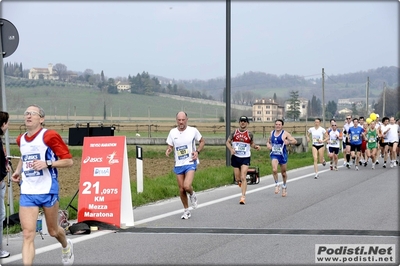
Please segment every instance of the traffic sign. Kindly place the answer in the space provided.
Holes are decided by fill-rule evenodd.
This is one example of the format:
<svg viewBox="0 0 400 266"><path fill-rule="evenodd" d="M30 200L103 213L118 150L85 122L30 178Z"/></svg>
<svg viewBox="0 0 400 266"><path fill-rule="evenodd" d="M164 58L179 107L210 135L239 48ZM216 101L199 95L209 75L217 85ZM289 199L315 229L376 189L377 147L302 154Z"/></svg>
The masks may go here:
<svg viewBox="0 0 400 266"><path fill-rule="evenodd" d="M19 35L17 30L15 26L9 21L5 19L0 18L0 30L3 58L5 58L9 56L14 53L18 46L19 42Z"/></svg>

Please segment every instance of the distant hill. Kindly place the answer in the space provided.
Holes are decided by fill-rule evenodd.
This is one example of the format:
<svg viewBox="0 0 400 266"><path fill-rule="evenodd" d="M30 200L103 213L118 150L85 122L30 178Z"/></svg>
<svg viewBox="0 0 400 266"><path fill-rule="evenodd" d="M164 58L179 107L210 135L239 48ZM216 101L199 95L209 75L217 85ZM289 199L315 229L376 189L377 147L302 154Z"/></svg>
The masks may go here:
<svg viewBox="0 0 400 266"><path fill-rule="evenodd" d="M231 83L231 91L232 95L238 91L254 92L259 98L272 98L274 93L279 97L285 99L289 98L289 91L299 91L299 96L304 98L311 99L314 94L318 98L322 98L322 76L311 79L296 75L283 75L279 76L267 73L250 71L233 77ZM369 89L371 98L378 98L382 90L385 82L387 87L392 88L399 86L400 68L392 66L390 67L382 67L365 71L338 75L330 75L325 72L325 80L324 85L325 99L337 101L340 98L351 98L355 97L360 98L365 97L367 79L369 76ZM171 81L174 83L183 85L186 89L202 91L210 95L216 100L221 100L224 87L226 86L225 78L218 78L207 80L168 80L167 78L157 77L159 79L165 81Z"/></svg>

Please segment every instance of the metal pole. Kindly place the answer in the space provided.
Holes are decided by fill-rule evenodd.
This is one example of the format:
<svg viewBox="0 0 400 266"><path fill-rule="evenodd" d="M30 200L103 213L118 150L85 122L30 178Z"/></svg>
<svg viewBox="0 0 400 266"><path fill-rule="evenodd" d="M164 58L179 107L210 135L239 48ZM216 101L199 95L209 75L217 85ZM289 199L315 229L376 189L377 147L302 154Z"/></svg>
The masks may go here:
<svg viewBox="0 0 400 266"><path fill-rule="evenodd" d="M366 92L366 111L365 116L369 115L368 114L369 97L369 77L367 77Z"/></svg>
<svg viewBox="0 0 400 266"><path fill-rule="evenodd" d="M325 119L325 101L324 84L324 68L322 68L322 103L323 111L322 109L323 121L323 127L326 128Z"/></svg>
<svg viewBox="0 0 400 266"><path fill-rule="evenodd" d="M386 97L386 85L384 81L383 94L383 104L382 115L382 119L385 115L385 111Z"/></svg>
<svg viewBox="0 0 400 266"><path fill-rule="evenodd" d="M5 111L7 111L6 99L5 84L4 66L3 59L4 53L2 49L3 49L2 38L2 25L0 25L0 69L1 91L1 101L0 110ZM9 215L14 214L13 198L13 194L12 184L11 180L9 180L8 199L10 208L9 209L10 212ZM10 157L9 131L7 130L4 135L5 137L6 155Z"/></svg>
<svg viewBox="0 0 400 266"><path fill-rule="evenodd" d="M226 3L226 91L225 99L226 105L226 117L225 121L226 125L226 140L230 134L231 112L231 42L231 34L230 30L231 24L231 1L227 0ZM230 166L230 151L226 147L226 166Z"/></svg>

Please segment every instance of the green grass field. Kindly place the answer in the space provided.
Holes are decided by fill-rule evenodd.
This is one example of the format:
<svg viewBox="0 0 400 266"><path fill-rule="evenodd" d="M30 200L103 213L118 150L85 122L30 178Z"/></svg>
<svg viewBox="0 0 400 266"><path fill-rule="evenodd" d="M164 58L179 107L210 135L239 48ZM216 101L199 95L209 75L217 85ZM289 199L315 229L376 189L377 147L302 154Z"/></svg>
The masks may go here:
<svg viewBox="0 0 400 266"><path fill-rule="evenodd" d="M75 117L100 117L101 120L104 116L104 106L106 106L106 116L108 120L112 117L116 120L120 117L127 119L133 119L137 117L150 119L155 118L166 118L174 120L176 112L182 110L187 112L189 117L198 120L209 120L218 121L219 117L224 116L224 107L208 104L192 102L188 102L159 96L149 96L129 93L109 94L98 91L91 88L73 87L37 87L33 88L17 87L6 88L7 110L11 115L18 115L22 122L23 117L22 114L29 104L37 104L44 108L46 114L46 118L50 120L59 120L63 117L73 121Z"/></svg>

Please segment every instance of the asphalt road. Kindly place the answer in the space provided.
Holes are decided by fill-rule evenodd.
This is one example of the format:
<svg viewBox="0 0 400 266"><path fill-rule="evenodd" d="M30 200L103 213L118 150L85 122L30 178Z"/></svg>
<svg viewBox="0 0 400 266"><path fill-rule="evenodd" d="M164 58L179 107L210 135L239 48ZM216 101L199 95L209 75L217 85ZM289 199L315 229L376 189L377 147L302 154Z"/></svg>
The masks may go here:
<svg viewBox="0 0 400 266"><path fill-rule="evenodd" d="M75 265L194 265L310 265L315 264L315 253L316 245L329 244L348 245L352 244L382 246L386 244L395 245L394 262L378 265L399 265L399 167L382 169L382 162L372 171L370 166L360 167L359 171L343 168L341 163L338 171L330 171L328 166L319 165L320 178L315 180L312 166L299 169L288 172L288 196L284 198L274 194L273 179L271 175L263 176L259 184L249 185L245 205L239 205L240 191L236 184L197 193L199 204L189 220L181 220L182 206L178 198L168 200L134 209L135 227L117 231L107 230L94 231L90 235L70 236L74 243ZM35 241L37 251L35 259L35 265L61 265L61 253L59 243L46 234L43 241L38 235ZM1 261L1 265L18 265L22 264L21 255L22 236L18 235L3 239L3 247L13 255Z"/></svg>

